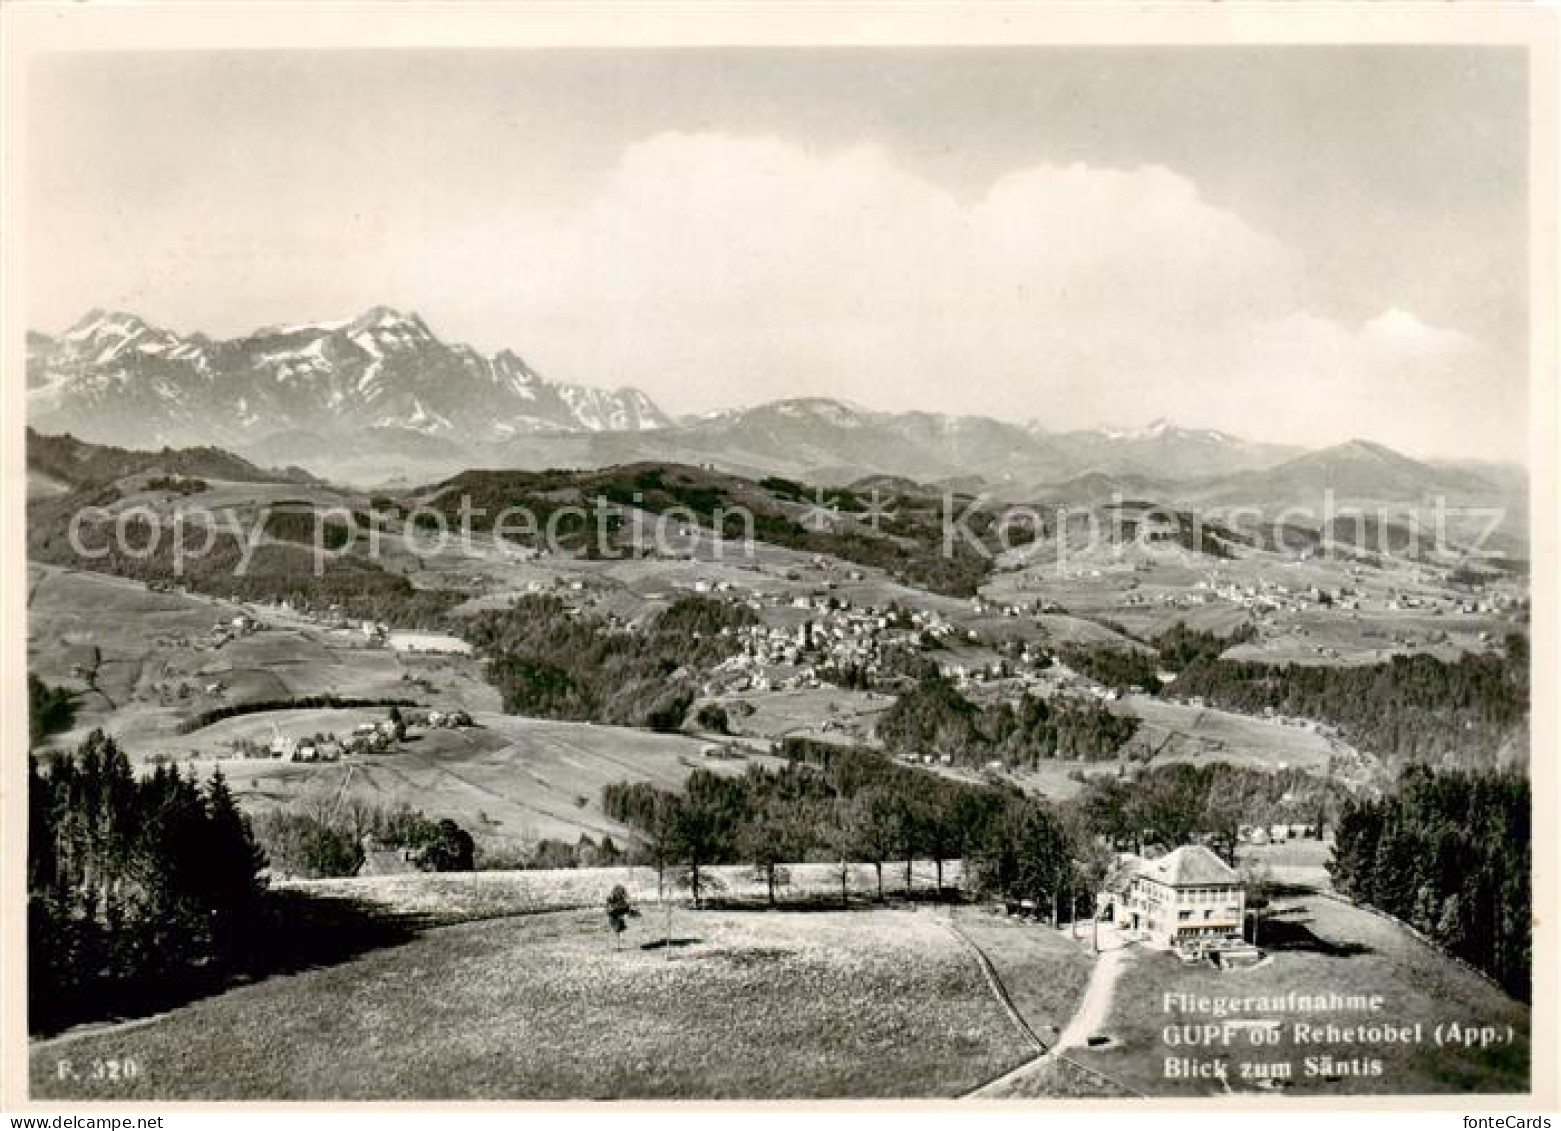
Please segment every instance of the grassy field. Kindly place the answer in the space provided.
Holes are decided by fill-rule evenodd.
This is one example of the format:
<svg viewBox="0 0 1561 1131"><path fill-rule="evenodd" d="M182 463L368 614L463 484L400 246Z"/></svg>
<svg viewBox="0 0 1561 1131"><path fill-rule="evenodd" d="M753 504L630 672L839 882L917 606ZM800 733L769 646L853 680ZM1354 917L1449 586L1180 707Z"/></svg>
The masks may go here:
<svg viewBox="0 0 1561 1131"><path fill-rule="evenodd" d="M35 565L29 567L28 669L50 684L77 692L76 727L53 740L55 746L72 747L94 726L111 730L132 757L212 755L229 736L223 731L194 735L180 734L180 723L200 711L251 701L327 694L355 698L408 698L447 708L496 712L500 694L482 679L480 662L465 657L400 654L386 648L369 648L358 632L326 628L278 610L174 592L154 592L139 583L105 575ZM211 629L247 613L269 627L216 645Z"/></svg>
<svg viewBox="0 0 1561 1131"><path fill-rule="evenodd" d="M1092 960L1087 934L1075 940L1066 932L1015 920L987 907L966 906L953 909L953 923L989 960L1006 989L1016 1010L1042 1042L1050 1044L1072 1015L1089 977Z"/></svg>
<svg viewBox="0 0 1561 1131"><path fill-rule="evenodd" d="M1259 845L1243 844L1238 849L1239 863L1265 868L1272 880L1279 884L1322 891L1330 890L1333 884L1327 867L1332 857L1332 841L1313 839L1294 839L1284 842Z"/></svg>
<svg viewBox="0 0 1561 1131"><path fill-rule="evenodd" d="M875 907L859 899L852 910L675 909L663 919L649 869L402 877L289 885L292 892L335 897L427 928L341 962L269 978L143 1022L34 1044L31 1073L35 1099L349 1099L788 1098L958 1096L996 1078L1037 1054L993 994L970 943L986 956L1026 1024L1047 1044L1075 1013L1093 964L1087 941L973 906ZM1293 911L1262 926L1268 961L1250 970L1223 973L1141 948L1129 950L1098 1034L1109 1044L1076 1048L1023 1081L1024 1096L1214 1095L1260 1089L1232 1072L1227 1084L1166 1078L1167 1056L1293 1064L1286 1093L1321 1095L1521 1092L1529 1081L1528 1009L1380 917L1320 896L1283 900ZM1296 993L1382 994L1382 1013L1255 1013L1260 1022L1425 1024L1421 1044L1297 1044L1283 1028L1281 1042L1249 1050L1243 1029L1229 1048L1172 1047L1166 1027L1218 1020L1210 1014L1178 1012L1163 999L1171 991L1204 996L1282 995ZM616 944L597 905L613 882L624 882L644 912ZM1448 1022L1494 1027L1511 1040L1485 1050L1437 1044L1429 1033ZM1307 1057L1381 1058L1380 1075L1359 1075L1332 1065L1308 1076ZM80 1074L100 1060L135 1062L135 1077L111 1082L61 1072L62 1059ZM829 890L835 877L823 866L802 866L798 889ZM858 892L871 887L871 869L861 868L851 882ZM716 869L737 886L739 869Z"/></svg>
<svg viewBox="0 0 1561 1131"><path fill-rule="evenodd" d="M378 907L388 914L445 923L474 919L601 906L614 886L622 884L635 902L648 907L662 896L655 869L647 867L590 868L409 875L287 882L288 890ZM777 888L777 901L826 906L838 899L841 887L838 865L807 862L786 867L786 881ZM709 899L722 903L762 904L766 897L766 885L749 866L720 864L703 870ZM847 886L853 903L876 896L878 887L873 866L853 863L848 866ZM928 893L935 885L935 866L928 861L915 861L912 873L913 892ZM885 895L900 896L904 890L903 862L884 866ZM955 862L944 864L944 882L952 888L962 880L961 866ZM676 900L687 893L673 890L667 880L668 894Z"/></svg>
<svg viewBox="0 0 1561 1131"><path fill-rule="evenodd" d="M1245 624L1258 624L1259 637L1230 651L1229 658L1268 663L1355 665L1381 662L1392 655L1425 652L1450 660L1465 652L1486 650L1517 627L1514 621L1495 613L1463 612L1447 603L1467 601L1468 593L1446 583L1435 571L1395 558L1358 572L1347 558L1318 558L1304 561L1281 554L1247 551L1232 559L1218 560L1172 548L1129 546L1120 552L1106 546L1065 558L1060 567L1052 555L1007 554L982 587L982 594L997 602L1043 599L1064 607L1076 616L1119 625L1141 639L1152 639L1181 621L1191 628L1227 635ZM1213 580L1258 590L1281 584L1296 596L1314 586L1331 592L1347 588L1358 595L1361 607L1248 608L1236 600L1214 597L1198 588ZM1440 612L1389 607L1404 595L1443 605Z"/></svg>
<svg viewBox="0 0 1561 1131"><path fill-rule="evenodd" d="M1196 708L1182 703L1139 695L1121 701L1121 709L1140 718L1144 723L1132 746L1153 752L1156 762L1220 762L1263 769L1293 768L1325 771L1332 756L1344 746L1317 728L1295 726L1214 709Z"/></svg>
<svg viewBox="0 0 1561 1131"><path fill-rule="evenodd" d="M1529 1010L1478 976L1453 963L1390 922L1367 912L1318 895L1279 900L1300 910L1264 924L1259 941L1272 960L1251 969L1222 973L1206 966L1184 966L1168 953L1134 950L1115 992L1105 1034L1116 1043L1110 1047L1077 1049L1073 1058L1141 1092L1159 1095L1220 1095L1227 1090L1217 1081L1167 1079L1164 1059L1179 1056L1259 1063L1290 1062L1295 1076L1278 1090L1297 1095L1471 1093L1525 1092L1529 1078ZM1285 1022L1279 1044L1252 1048L1243 1035L1229 1048L1172 1047L1163 1039L1166 1026L1214 1021L1210 1015L1167 1012L1163 998L1168 991L1211 996L1280 995L1292 990L1302 994L1382 994L1385 1000L1381 1013L1259 1013L1246 1016ZM1291 1022L1357 1024L1366 1020L1401 1025L1423 1022L1427 1038L1420 1044L1298 1044L1291 1039ZM1514 1029L1513 1042L1484 1050L1437 1045L1430 1036L1435 1026L1449 1022ZM1381 1075L1341 1075L1335 1068L1309 1077L1303 1067L1306 1056L1348 1061L1353 1057L1380 1058ZM1230 1091L1258 1091L1255 1082L1231 1078Z"/></svg>
<svg viewBox="0 0 1561 1131"><path fill-rule="evenodd" d="M686 736L478 712L475 727L456 730L415 730L407 742L389 751L337 763L301 764L269 759L194 763L195 771L204 776L219 764L241 803L252 812L289 804L331 801L339 796L392 807L404 802L436 818L450 817L484 843L522 843L547 838L575 841L583 832L595 839L610 835L622 846L631 831L608 817L601 808L602 786L618 781L643 781L674 789L697 767L725 774L741 774L751 763L776 764L767 754L717 760L701 756L706 744ZM348 735L357 721L385 717L382 709L267 712L224 720L187 737L212 750L239 738L268 743L274 730L290 736L325 732Z"/></svg>
<svg viewBox="0 0 1561 1131"><path fill-rule="evenodd" d="M870 740L878 718L893 702L893 696L870 692L826 688L804 689L742 694L720 700L729 710L732 730L737 734L775 741L794 735L805 735L847 741L865 742ZM736 704L745 704L752 709L752 714L742 714Z"/></svg>
<svg viewBox="0 0 1561 1131"><path fill-rule="evenodd" d="M335 967L279 977L188 1006L146 1026L34 1047L31 1091L37 1099L151 1100L708 1098L712 1099L955 1096L1026 1060L1031 1048L992 995L976 962L936 910L845 912L677 912L671 948L660 946L659 925L638 919L617 949L600 912L566 912L442 928ZM129 1057L137 1063L136 1079L114 1083L60 1080L59 1063Z"/></svg>

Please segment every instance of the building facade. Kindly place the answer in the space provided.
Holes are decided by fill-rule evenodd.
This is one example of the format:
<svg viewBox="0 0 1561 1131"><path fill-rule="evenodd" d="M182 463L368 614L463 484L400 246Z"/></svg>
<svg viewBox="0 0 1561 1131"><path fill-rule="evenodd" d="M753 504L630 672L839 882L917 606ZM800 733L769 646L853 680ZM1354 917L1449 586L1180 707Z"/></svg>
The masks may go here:
<svg viewBox="0 0 1561 1131"><path fill-rule="evenodd" d="M1150 944L1186 950L1202 950L1242 941L1245 910L1245 890L1237 873L1206 846L1189 844L1153 860L1131 857L1124 861L1113 892L1113 919L1120 929L1131 932Z"/></svg>

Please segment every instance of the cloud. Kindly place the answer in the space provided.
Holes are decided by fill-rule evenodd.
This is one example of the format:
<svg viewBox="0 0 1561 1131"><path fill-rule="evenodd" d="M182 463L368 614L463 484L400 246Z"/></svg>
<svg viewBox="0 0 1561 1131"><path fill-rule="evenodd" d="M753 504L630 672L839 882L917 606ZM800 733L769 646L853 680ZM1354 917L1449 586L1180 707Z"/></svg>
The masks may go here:
<svg viewBox="0 0 1561 1131"><path fill-rule="evenodd" d="M679 411L697 411L785 396L834 395L873 405L989 414L1063 427L1137 422L1161 415L1265 438L1318 443L1365 433L1414 449L1501 450L1521 434L1522 404L1488 393L1496 363L1491 351L1454 329L1430 326L1384 297L1382 314L1354 324L1312 312L1303 304L1305 262L1271 236L1205 198L1194 183L1169 168L1042 164L1005 175L970 200L909 172L878 146L818 152L778 139L675 132L632 145L596 195L550 212L483 217L427 243L419 268L463 281L450 306L489 306L469 323L514 327L509 338L555 375L606 384L635 383Z"/></svg>
<svg viewBox="0 0 1561 1131"><path fill-rule="evenodd" d="M1359 435L1416 453L1478 455L1526 461L1526 399L1521 381L1499 379L1506 363L1488 346L1456 330L1432 326L1400 309L1390 309L1353 326L1302 311L1254 326L1245 348L1232 350L1234 370L1240 374L1245 406L1233 407L1232 415L1270 421L1276 437L1317 445Z"/></svg>

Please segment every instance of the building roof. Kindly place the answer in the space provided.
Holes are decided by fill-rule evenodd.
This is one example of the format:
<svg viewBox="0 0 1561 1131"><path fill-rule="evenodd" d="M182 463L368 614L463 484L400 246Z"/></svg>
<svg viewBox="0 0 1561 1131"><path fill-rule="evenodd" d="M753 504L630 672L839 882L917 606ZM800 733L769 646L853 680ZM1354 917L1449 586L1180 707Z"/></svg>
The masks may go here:
<svg viewBox="0 0 1561 1131"><path fill-rule="evenodd" d="M1157 859L1142 863L1140 874L1157 881L1175 887L1206 885L1235 884L1241 883L1238 874L1207 847L1195 844L1183 846Z"/></svg>
<svg viewBox="0 0 1561 1131"><path fill-rule="evenodd" d="M381 876L411 874L418 872L418 868L408 860L400 849L373 847L365 847L363 860L357 871L357 876Z"/></svg>
<svg viewBox="0 0 1561 1131"><path fill-rule="evenodd" d="M1148 861L1139 856L1129 853L1121 853L1108 870L1103 890L1115 892L1125 892L1129 887L1133 878L1147 867Z"/></svg>

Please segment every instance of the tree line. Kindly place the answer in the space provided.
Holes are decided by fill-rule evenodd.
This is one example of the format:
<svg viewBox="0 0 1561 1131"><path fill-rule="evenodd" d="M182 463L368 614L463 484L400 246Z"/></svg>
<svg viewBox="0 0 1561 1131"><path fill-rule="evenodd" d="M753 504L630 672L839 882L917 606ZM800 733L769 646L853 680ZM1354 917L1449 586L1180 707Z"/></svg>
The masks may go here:
<svg viewBox="0 0 1561 1131"><path fill-rule="evenodd" d="M29 759L28 951L30 1028L48 1032L91 1015L135 1013L154 1007L182 981L214 982L252 963L261 908L263 855L220 772L203 786L165 765L138 779L121 749L100 731L94 731L75 753L54 757L46 767L35 758Z"/></svg>
<svg viewBox="0 0 1561 1131"><path fill-rule="evenodd" d="M1350 794L1344 785L1297 769L1271 771L1215 763L1202 765L1172 764L1142 768L1130 776L1094 776L1074 802L1087 826L1114 848L1142 855L1151 845L1170 849L1199 839L1234 866L1241 825L1306 824L1320 837L1334 822Z"/></svg>
<svg viewBox="0 0 1561 1131"><path fill-rule="evenodd" d="M757 541L880 568L929 591L956 596L973 596L990 566L989 557L959 539L946 548L938 500L895 497L893 513L870 533L851 518L867 505L860 497L843 488L820 492L782 478L753 483L717 472L676 465L573 471L467 471L445 482L430 504L455 520L460 499L467 498L483 512L473 519L477 529L491 525L494 517L510 507L524 507L540 529L552 524L564 546L624 555L632 550L618 522L607 522L612 547L595 547L591 518L578 512L602 498L612 505L659 514L688 513L710 530L719 524L724 537L745 537L750 530ZM967 528L995 549L993 509L976 507L967 517ZM799 504L836 510L842 519L826 528L800 520Z"/></svg>
<svg viewBox="0 0 1561 1131"><path fill-rule="evenodd" d="M188 734L224 719L250 714L284 710L328 708L341 709L389 706L394 709L420 706L412 699L391 697L359 698L323 694L317 695L247 701L219 706L199 712L182 721L177 728L179 734Z"/></svg>
<svg viewBox="0 0 1561 1131"><path fill-rule="evenodd" d="M1176 678L1170 690L1179 697L1202 696L1209 704L1249 714L1272 713L1317 719L1335 725L1354 746L1390 760L1438 764L1447 759L1462 767L1494 766L1507 746L1523 747L1529 712L1529 652L1527 638L1513 633L1499 653L1465 654L1450 662L1427 654L1396 656L1387 662L1366 666L1280 665L1197 658Z"/></svg>
<svg viewBox="0 0 1561 1131"><path fill-rule="evenodd" d="M348 797L339 801L321 796L293 808L268 810L254 820L254 835L268 857L273 873L306 878L346 877L356 875L364 862L369 845L400 851L410 865L421 871L472 871L475 865L474 837L450 818L433 819L404 802L391 808Z"/></svg>
<svg viewBox="0 0 1561 1131"><path fill-rule="evenodd" d="M705 769L695 770L680 793L643 783L618 783L603 788L603 806L609 816L635 828L643 838L642 858L688 887L697 905L710 892L709 865L748 863L765 883L768 902L775 905L789 863L828 862L838 867L841 903L848 903L850 871L855 863L874 866L879 900L885 897L885 869L903 864L903 891L914 888L913 861L930 860L937 874L932 895L945 893L944 868L952 860L964 861L965 887L1059 911L1091 892L1103 867L1086 831L1069 823L1058 809L1009 787L957 781L897 765L877 751L820 744L792 747L793 760L778 768L751 766L741 776L723 776ZM1092 874L1088 861L1100 864Z"/></svg>
<svg viewBox="0 0 1561 1131"><path fill-rule="evenodd" d="M69 729L74 721L75 711L74 696L66 689L47 685L34 674L28 673L28 709L30 745L34 746L49 736Z"/></svg>
<svg viewBox="0 0 1561 1131"><path fill-rule="evenodd" d="M1425 767L1411 767L1394 793L1375 799L1357 799L1346 804L1338 818L1331 873L1339 891L1407 922L1449 951L1492 976L1513 995L1528 1001L1531 992L1532 928L1531 863L1531 792L1528 778L1514 771L1433 772Z"/></svg>

